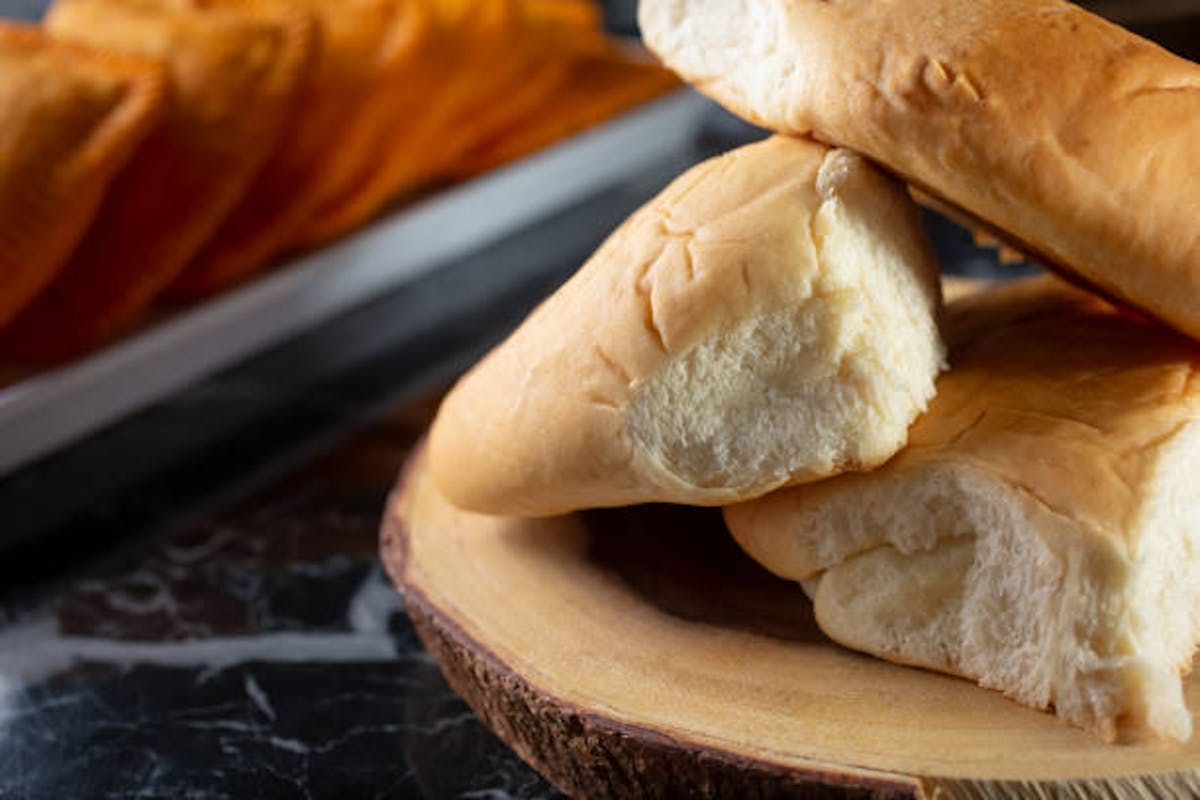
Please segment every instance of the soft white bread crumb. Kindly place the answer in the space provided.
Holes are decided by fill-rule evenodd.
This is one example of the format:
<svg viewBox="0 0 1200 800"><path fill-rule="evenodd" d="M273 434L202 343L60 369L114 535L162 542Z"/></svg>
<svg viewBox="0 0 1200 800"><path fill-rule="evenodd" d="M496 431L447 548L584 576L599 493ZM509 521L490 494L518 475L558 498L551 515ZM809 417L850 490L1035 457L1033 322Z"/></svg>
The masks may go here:
<svg viewBox="0 0 1200 800"><path fill-rule="evenodd" d="M918 224L915 207L901 186L856 156L803 140L775 137L710 160L683 175L618 229L581 270L453 388L439 412L430 437L430 464L439 488L461 508L490 513L541 515L581 508L661 501L716 505L760 495L779 486L880 464L904 445L909 425L930 399L943 354L936 323L940 300L936 269Z"/></svg>
<svg viewBox="0 0 1200 800"><path fill-rule="evenodd" d="M1200 384L1195 379L1200 352L1193 343L1050 278L1041 278L972 294L948 305L946 330L951 365L929 410L913 427L908 448L879 470L785 490L726 510L729 528L746 551L779 575L806 582L822 630L845 645L896 661L964 675L1034 707L1054 707L1058 715L1111 741L1122 718L1146 726L1164 737L1185 740L1191 735L1191 716L1184 703L1180 673L1188 669L1200 632L1200 429Z"/></svg>

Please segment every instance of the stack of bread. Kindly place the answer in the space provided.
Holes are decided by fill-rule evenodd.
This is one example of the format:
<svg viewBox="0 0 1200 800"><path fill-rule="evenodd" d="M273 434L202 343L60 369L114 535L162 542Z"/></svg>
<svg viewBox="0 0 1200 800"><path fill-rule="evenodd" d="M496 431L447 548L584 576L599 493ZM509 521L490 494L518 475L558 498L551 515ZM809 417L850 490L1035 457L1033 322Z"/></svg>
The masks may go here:
<svg viewBox="0 0 1200 800"><path fill-rule="evenodd" d="M734 539L768 570L800 583L813 600L818 625L836 642L894 661L960 675L1112 740L1124 724L1180 741L1192 734L1181 684L1200 636L1200 398L1200 280L1200 68L1060 0L641 0L641 24L650 47L681 76L746 118L779 132L686 172L617 230L579 272L453 388L440 409L419 462L441 495L464 510L527 517L650 501L722 507ZM943 309L939 275L905 183L1061 274L957 291ZM420 524L421 502L401 504L410 524Z"/></svg>
<svg viewBox="0 0 1200 800"><path fill-rule="evenodd" d="M365 222L393 199L435 181L465 177L492 168L674 86L671 73L633 57L604 36L591 0L57 0L40 27L0 23L0 290L0 362L49 362L86 350L130 325L156 302L202 299L251 276L284 252L323 243Z"/></svg>

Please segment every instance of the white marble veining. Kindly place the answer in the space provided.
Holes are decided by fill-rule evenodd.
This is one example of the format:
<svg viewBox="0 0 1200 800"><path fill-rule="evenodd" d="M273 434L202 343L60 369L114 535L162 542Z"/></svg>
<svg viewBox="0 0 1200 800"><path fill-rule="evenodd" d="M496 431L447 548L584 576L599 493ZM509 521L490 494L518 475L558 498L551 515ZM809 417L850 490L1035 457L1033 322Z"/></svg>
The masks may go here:
<svg viewBox="0 0 1200 800"><path fill-rule="evenodd" d="M57 618L44 614L0 629L0 680L9 686L44 680L80 662L101 662L115 665L152 664L220 669L235 664L253 661L290 662L353 662L386 660L396 657L395 643L388 631L388 619L402 608L398 597L377 569L370 572L351 600L347 613L348 632L269 632L245 636L194 638L175 641L139 641L62 634ZM132 603L124 592L113 595L121 599L113 605L123 611L146 613L171 606L171 593L165 590L154 594L154 602ZM248 685L247 694L256 701L263 697Z"/></svg>

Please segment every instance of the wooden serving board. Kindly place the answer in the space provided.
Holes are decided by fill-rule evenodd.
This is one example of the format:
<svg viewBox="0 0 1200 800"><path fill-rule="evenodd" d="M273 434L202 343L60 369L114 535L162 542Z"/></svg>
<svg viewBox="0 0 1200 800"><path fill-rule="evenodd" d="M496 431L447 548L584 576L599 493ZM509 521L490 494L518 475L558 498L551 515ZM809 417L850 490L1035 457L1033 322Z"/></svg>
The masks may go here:
<svg viewBox="0 0 1200 800"><path fill-rule="evenodd" d="M818 632L802 589L762 571L733 545L716 510L649 506L529 520L472 515L453 508L434 489L417 454L390 501L383 532L382 553L418 631L452 686L499 736L558 787L578 797L736 797L821 796L946 798L1075 797L1135 798L1200 796L1200 734L1183 746L1130 734L1118 745L1104 745L1088 734L959 679L887 663L840 648ZM1191 708L1200 707L1200 679L1193 676L1187 687Z"/></svg>

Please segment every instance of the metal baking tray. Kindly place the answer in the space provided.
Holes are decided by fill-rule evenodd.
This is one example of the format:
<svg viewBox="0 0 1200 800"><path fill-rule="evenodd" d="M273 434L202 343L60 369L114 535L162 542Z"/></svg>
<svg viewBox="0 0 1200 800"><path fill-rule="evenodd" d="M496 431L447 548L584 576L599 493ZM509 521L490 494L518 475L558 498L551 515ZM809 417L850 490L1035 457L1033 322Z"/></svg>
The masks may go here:
<svg viewBox="0 0 1200 800"><path fill-rule="evenodd" d="M334 244L286 263L243 287L150 324L95 353L55 369L44 371L0 389L0 476L170 394L190 382L229 365L432 270L643 170L650 164L680 152L695 138L708 103L690 90L680 90L505 167L404 206Z"/></svg>

